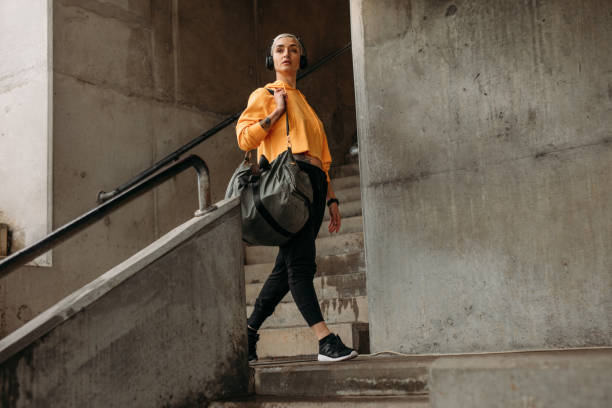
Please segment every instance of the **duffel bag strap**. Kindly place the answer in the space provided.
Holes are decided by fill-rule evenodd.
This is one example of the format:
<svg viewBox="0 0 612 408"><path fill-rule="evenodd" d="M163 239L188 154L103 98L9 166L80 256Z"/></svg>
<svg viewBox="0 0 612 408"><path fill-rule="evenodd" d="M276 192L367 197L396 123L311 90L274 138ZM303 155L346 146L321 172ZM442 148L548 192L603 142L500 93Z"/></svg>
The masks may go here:
<svg viewBox="0 0 612 408"><path fill-rule="evenodd" d="M287 145L289 150L291 150L290 130L288 116L287 104L286 103L285 109L286 125ZM265 89L272 95L274 95L274 90L267 88Z"/></svg>

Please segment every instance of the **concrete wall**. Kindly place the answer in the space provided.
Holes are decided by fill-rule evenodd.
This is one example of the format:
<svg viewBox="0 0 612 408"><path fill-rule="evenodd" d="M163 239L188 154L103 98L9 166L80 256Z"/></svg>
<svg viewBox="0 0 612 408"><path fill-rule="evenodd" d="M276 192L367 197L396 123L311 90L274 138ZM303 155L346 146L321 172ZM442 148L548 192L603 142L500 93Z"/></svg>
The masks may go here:
<svg viewBox="0 0 612 408"><path fill-rule="evenodd" d="M229 9L223 1L195 2L128 0L99 1L55 0L53 4L53 92L53 227L57 228L95 206L98 190L111 190L242 107L255 84L254 48L249 46L253 38L252 3L248 1L233 2ZM24 267L0 281L0 337L12 331L51 305L142 248L167 231L190 218L197 207L196 176L190 171L179 176L149 194L126 206L53 251L53 268ZM206 161L211 171L213 202L223 198L228 179L243 156L237 147L234 130L230 127L194 150ZM23 205L23 196L16 194L10 197L19 205Z"/></svg>
<svg viewBox="0 0 612 408"><path fill-rule="evenodd" d="M371 342L373 352L388 349L413 353L437 353L612 345L612 207L612 102L612 54L606 44L612 43L612 3L603 0L573 1L447 1L351 0L351 16L362 187Z"/></svg>
<svg viewBox="0 0 612 408"><path fill-rule="evenodd" d="M274 78L264 67L265 50L274 34L285 31L302 33L312 61L346 44L350 37L348 3L340 0L328 3L324 11L313 3L235 1L229 8L224 1L191 2L158 0L55 0L53 4L54 89L53 228L58 227L95 206L98 190L109 191L234 112L243 108L251 91ZM0 281L0 337L12 331L67 294L93 279L191 216L197 205L194 173L182 175L115 213L55 250L53 267L43 269L26 267ZM335 163L341 163L355 135L353 86L350 55L346 54L299 85L324 121ZM211 171L213 202L223 197L228 180L242 157L232 125L193 151L206 160ZM332 26L329 37L321 33ZM11 198L20 206L19 196Z"/></svg>
<svg viewBox="0 0 612 408"><path fill-rule="evenodd" d="M430 367L428 385L431 408L487 407L492 408L510 408L539 407L572 408L576 407L593 408L603 408L612 406L612 389L609 383L609 379L612 372L612 349L607 348L483 355L447 356L436 359Z"/></svg>
<svg viewBox="0 0 612 408"><path fill-rule="evenodd" d="M273 38L278 34L285 32L294 33L302 38L308 53L309 62L313 63L328 54L350 43L350 23L349 2L345 0L326 1L323 7L321 2L307 2L296 0L255 1L257 8L256 22L257 28L257 69L258 83L263 84L274 80L274 73L265 69L265 57ZM355 104L352 60L349 51L300 82L298 86L324 124L333 161L332 166L345 164L345 156L349 149L356 141Z"/></svg>
<svg viewBox="0 0 612 408"><path fill-rule="evenodd" d="M200 406L208 400L247 394L249 381L246 347L244 277L241 252L241 225L239 201L234 199L219 204L219 209L202 217L192 219L176 228L146 248L63 300L0 341L0 405L6 408L29 407L175 407Z"/></svg>
<svg viewBox="0 0 612 408"><path fill-rule="evenodd" d="M52 55L50 30L52 21L52 6L49 0L38 0L27 4L18 0L0 1L0 223L8 224L12 232L12 250L16 251L34 243L51 230L51 206L52 182L51 173L52 121L51 84ZM37 265L50 265L51 257L49 253L32 262Z"/></svg>

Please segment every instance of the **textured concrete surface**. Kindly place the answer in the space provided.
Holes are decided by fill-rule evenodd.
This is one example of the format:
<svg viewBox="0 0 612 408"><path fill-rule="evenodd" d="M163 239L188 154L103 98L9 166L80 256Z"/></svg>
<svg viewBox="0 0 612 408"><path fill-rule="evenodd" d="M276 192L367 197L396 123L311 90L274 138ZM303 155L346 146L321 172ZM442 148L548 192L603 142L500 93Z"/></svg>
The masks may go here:
<svg viewBox="0 0 612 408"><path fill-rule="evenodd" d="M431 365L429 377L430 403L432 408L480 407L495 408L541 408L545 407L566 408L582 407L587 408L606 408L612 406L612 388L609 383L612 373L612 348L598 350L578 350L551 352L513 353L502 355L452 357L439 358Z"/></svg>
<svg viewBox="0 0 612 408"><path fill-rule="evenodd" d="M193 21L186 22L180 18L185 3L161 1L86 1L58 0L53 3L54 91L53 98L54 120L53 135L53 228L58 227L94 207L98 191L112 189L225 118L225 107L213 107L200 95L201 101L185 97L183 90L194 86L195 76L187 77L190 68L200 57L199 72L213 67L215 50L225 46L220 42L210 41L198 48L189 42ZM0 337L9 333L59 300L133 254L171 229L191 218L197 206L195 172L187 171L145 196L126 206L54 250L53 268L22 268L0 282ZM210 168L213 202L223 198L227 181L243 155L236 146L234 129L228 128L192 151L204 159ZM244 94L223 92L223 100L239 109L244 104L250 88L256 87L255 76L241 76L250 86L242 84ZM223 29L232 30L232 41L248 42L252 36L244 31L242 37L229 26L218 26L220 35ZM205 6L227 14L223 2L207 2ZM235 64L246 59L243 54L234 54ZM20 203L23 196L13 196ZM226 79L234 72L228 70Z"/></svg>
<svg viewBox="0 0 612 408"><path fill-rule="evenodd" d="M600 45L612 42L612 4L604 0L540 2L519 2L462 0L457 2L352 0L350 6L356 93L372 351L389 349L413 353L441 353L612 345L612 242L609 238L612 227L612 182L609 176L612 170L612 52Z"/></svg>
<svg viewBox="0 0 612 408"><path fill-rule="evenodd" d="M334 167L330 174L331 178L338 178L359 175L359 162L354 163L346 164L340 166ZM358 161L358 156L357 159Z"/></svg>
<svg viewBox="0 0 612 408"><path fill-rule="evenodd" d="M340 0L327 3L324 13L316 3L235 1L229 7L226 1L188 2L157 0L58 0L53 2L53 57L54 107L53 224L56 228L93 207L98 190L110 190L225 118L226 114L244 108L250 91L270 80L272 74L264 69L265 49L273 35L285 31L295 31L304 36L312 62L347 43L350 37L348 3ZM54 267L44 270L26 267L0 281L0 338L56 302L192 216L196 202L194 174L186 172L54 250ZM355 136L353 84L350 53L345 55L299 85L325 123L336 162L340 161ZM211 172L213 202L223 198L227 182L244 154L237 147L234 129L230 127L193 150L206 160ZM332 38L319 34L334 21Z"/></svg>
<svg viewBox="0 0 612 408"><path fill-rule="evenodd" d="M354 187L352 188L336 191L335 191L337 199L338 198L343 203L351 201L356 201L360 200L361 196L361 189L358 187Z"/></svg>
<svg viewBox="0 0 612 408"><path fill-rule="evenodd" d="M245 107L249 95L261 82L256 80L256 66L264 66L263 60L256 59L254 36L256 21L253 17L253 0L240 0L229 3L217 0L204 2L179 2L178 15L181 47L179 51L180 59L178 70L180 81L178 90L180 99L186 103L207 111L223 112L229 114ZM228 145L238 151L234 136L234 144Z"/></svg>
<svg viewBox="0 0 612 408"><path fill-rule="evenodd" d="M431 357L396 358L380 357L366 357L360 356L355 359L337 363L304 362L296 363L261 365L255 366L255 393L260 395L306 397L361 396L407 395L427 394L427 385L428 369L432 361Z"/></svg>
<svg viewBox="0 0 612 408"><path fill-rule="evenodd" d="M360 175L352 175L350 176L342 177L334 179L331 182L334 191L338 190L342 190L361 186L360 185Z"/></svg>
<svg viewBox="0 0 612 408"><path fill-rule="evenodd" d="M27 4L19 0L0 1L0 213L0 223L8 224L12 232L12 251L14 252L34 243L47 234L51 230L52 182L51 168L52 150L52 76L50 70L52 62L52 38L49 33L52 22L51 1L45 0ZM47 253L30 264L45 266L51 265L51 254ZM3 319L0 312L0 337L2 332Z"/></svg>
<svg viewBox="0 0 612 408"><path fill-rule="evenodd" d="M255 396L247 399L214 402L209 405L209 408L307 408L327 407L334 408L349 408L353 407L372 408L377 408L381 407L390 408L402 407L407 408L425 408L429 407L428 398L421 396L396 396L388 397L384 396L372 397L336 397L332 398L328 397L315 398L267 397L259 397Z"/></svg>
<svg viewBox="0 0 612 408"><path fill-rule="evenodd" d="M108 407L175 407L194 406L213 398L246 395L249 384L244 321L244 288L240 233L240 208L236 199L220 203L219 209L203 217L192 219L171 231L154 243L63 300L0 341L1 406L6 407L66 407L85 406Z"/></svg>

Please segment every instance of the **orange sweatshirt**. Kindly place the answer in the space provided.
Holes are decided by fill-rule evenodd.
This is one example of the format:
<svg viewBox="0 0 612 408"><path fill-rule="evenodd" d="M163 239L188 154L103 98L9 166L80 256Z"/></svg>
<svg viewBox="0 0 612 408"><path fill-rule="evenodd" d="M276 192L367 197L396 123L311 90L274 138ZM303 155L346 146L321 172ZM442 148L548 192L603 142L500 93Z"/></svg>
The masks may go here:
<svg viewBox="0 0 612 408"><path fill-rule="evenodd" d="M284 88L287 93L286 105L289 116L290 139L293 153L307 153L321 160L323 169L326 174L328 182L330 181L328 173L332 161L323 125L300 91L279 80L268 84L263 88L259 88L252 92L249 98L247 107L238 120L236 127L236 131L239 147L245 151L257 148L258 158L263 155L271 162L281 153L287 150L286 123L286 113L282 115L268 132L262 128L258 122L271 114L276 108L274 97L265 89Z"/></svg>

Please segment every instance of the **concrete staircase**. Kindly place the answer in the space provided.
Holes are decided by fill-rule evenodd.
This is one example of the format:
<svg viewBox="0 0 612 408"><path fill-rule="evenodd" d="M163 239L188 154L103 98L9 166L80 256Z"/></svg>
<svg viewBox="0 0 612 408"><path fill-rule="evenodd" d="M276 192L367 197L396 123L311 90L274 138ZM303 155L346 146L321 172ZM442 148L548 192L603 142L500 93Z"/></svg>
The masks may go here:
<svg viewBox="0 0 612 408"><path fill-rule="evenodd" d="M358 163L352 163L334 168L330 173L334 190L341 203L342 224L340 233L332 235L327 230L330 214L326 214L316 242L318 268L314 283L324 317L331 330L339 335L346 344L362 353L369 353L368 312L366 286L359 172ZM258 355L261 360L311 356L317 354L318 346L315 338L306 324L289 293L277 307L273 315L269 317L259 331ZM256 298L267 277L271 271L278 251L278 247L246 247L245 272L247 315L251 313Z"/></svg>
<svg viewBox="0 0 612 408"><path fill-rule="evenodd" d="M360 356L356 359L339 363L330 363L308 362L257 364L252 369L254 395L246 398L214 402L208 408L269 408L290 407L294 408L321 407L388 407L429 408L429 400L427 386L428 371L434 357L397 358Z"/></svg>

